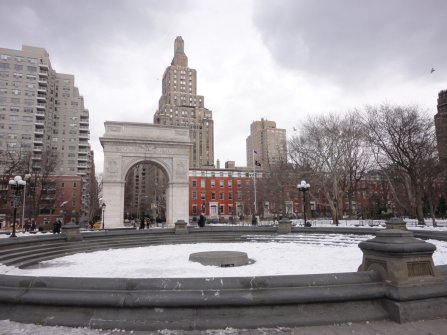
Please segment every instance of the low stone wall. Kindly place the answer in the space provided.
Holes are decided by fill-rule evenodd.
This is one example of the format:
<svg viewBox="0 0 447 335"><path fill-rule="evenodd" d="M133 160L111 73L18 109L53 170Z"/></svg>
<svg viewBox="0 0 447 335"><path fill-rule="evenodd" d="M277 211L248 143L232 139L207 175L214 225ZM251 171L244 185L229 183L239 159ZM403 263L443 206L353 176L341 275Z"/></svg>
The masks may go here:
<svg viewBox="0 0 447 335"><path fill-rule="evenodd" d="M387 313L380 301L384 294L383 286L373 272L334 274L303 276L223 278L148 279L62 278L0 276L0 317L20 322L50 325L89 326L97 328L113 328L138 330L175 329L200 329L234 327L241 328L249 328L302 325L354 321L375 320L387 318Z"/></svg>
<svg viewBox="0 0 447 335"><path fill-rule="evenodd" d="M313 275L241 277L235 278L122 279L118 278L79 278L33 277L0 275L0 318L20 322L49 325L82 326L107 329L114 328L132 330L237 328L284 327L391 319L398 322L447 316L447 266L441 266L436 268L440 275L437 280L426 284L412 283L405 285L393 285L382 280L380 274L374 271ZM173 229L168 231L146 232L132 231L110 232L95 232L83 234L83 241L66 243L71 245L82 244L101 238L118 237L130 238L139 234L147 236L179 239L190 239L205 233L203 229L192 229L185 235L176 235ZM32 245L33 241L51 245L51 236L40 238L36 236L28 240L21 239L0 243L1 251L15 250L19 247ZM54 241L61 244L61 236L54 236ZM240 232L257 231L251 227ZM227 230L219 228L216 236Z"/></svg>

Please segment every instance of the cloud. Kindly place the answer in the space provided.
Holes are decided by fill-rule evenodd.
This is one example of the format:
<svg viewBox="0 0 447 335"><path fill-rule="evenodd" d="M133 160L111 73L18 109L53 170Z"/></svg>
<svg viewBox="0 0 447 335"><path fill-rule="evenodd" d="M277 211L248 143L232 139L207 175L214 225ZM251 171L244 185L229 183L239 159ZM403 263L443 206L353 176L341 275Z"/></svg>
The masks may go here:
<svg viewBox="0 0 447 335"><path fill-rule="evenodd" d="M254 2L254 22L261 33L263 41L278 64L290 70L314 76L323 76L339 85L343 85L353 89L373 84L379 76L400 77L404 80L412 80L427 76L432 67L443 67L447 58L447 44L445 44L445 16L447 12L447 2L432 0L425 1L411 0L382 0L370 1L342 0L336 1L288 0L278 1L268 0Z"/></svg>
<svg viewBox="0 0 447 335"><path fill-rule="evenodd" d="M310 114L338 111L384 102L421 104L435 113L437 93L447 87L446 67L447 45L443 40L447 2L439 0L378 0L374 1L330 0L230 0L78 0L1 0L0 5L0 20L7 29L2 36L1 47L20 50L22 43L44 48L49 52L52 65L57 72L74 74L76 83L90 113L90 136L98 171L102 170L103 153L99 141L104 132L104 120L152 123L161 93L161 79L173 56L173 44L176 36L183 36L190 67L198 72L198 94L205 96L205 106L213 111L215 159L234 160L240 166L245 164L245 139L249 134L251 122L264 118L276 122L278 128L286 128L288 133ZM432 74L428 73L433 66L437 70Z"/></svg>

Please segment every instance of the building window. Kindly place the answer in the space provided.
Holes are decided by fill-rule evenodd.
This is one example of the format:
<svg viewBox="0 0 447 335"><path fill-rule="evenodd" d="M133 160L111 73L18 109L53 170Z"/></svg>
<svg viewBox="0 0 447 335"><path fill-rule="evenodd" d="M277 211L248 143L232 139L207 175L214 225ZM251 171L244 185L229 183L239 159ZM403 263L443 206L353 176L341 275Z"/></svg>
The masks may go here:
<svg viewBox="0 0 447 335"><path fill-rule="evenodd" d="M192 180L192 187L196 188L197 186L197 180Z"/></svg>
<svg viewBox="0 0 447 335"><path fill-rule="evenodd" d="M211 198L212 200L216 200L216 192L212 192L211 194Z"/></svg>
<svg viewBox="0 0 447 335"><path fill-rule="evenodd" d="M225 199L224 192L220 192L219 195L220 200L224 200Z"/></svg>
<svg viewBox="0 0 447 335"><path fill-rule="evenodd" d="M205 188L206 186L205 185L205 181L203 178L201 181L201 188Z"/></svg>
<svg viewBox="0 0 447 335"><path fill-rule="evenodd" d="M220 188L223 188L224 186L224 180L220 180L219 183Z"/></svg>
<svg viewBox="0 0 447 335"><path fill-rule="evenodd" d="M211 180L211 188L215 188L215 180Z"/></svg>
<svg viewBox="0 0 447 335"><path fill-rule="evenodd" d="M237 180L237 188L241 188L241 184L242 184L241 180Z"/></svg>
<svg viewBox="0 0 447 335"><path fill-rule="evenodd" d="M205 200L205 192L201 192L201 200Z"/></svg>
<svg viewBox="0 0 447 335"><path fill-rule="evenodd" d="M197 215L197 205L192 205L192 213L193 215Z"/></svg>
<svg viewBox="0 0 447 335"><path fill-rule="evenodd" d="M228 199L231 200L233 199L233 194L234 193L230 192L228 194Z"/></svg>
<svg viewBox="0 0 447 335"><path fill-rule="evenodd" d="M224 205L220 205L219 208L219 214L224 215L225 214L224 211L224 207L225 209Z"/></svg>
<svg viewBox="0 0 447 335"><path fill-rule="evenodd" d="M192 199L195 200L197 199L197 193L198 192L194 191L192 193Z"/></svg>

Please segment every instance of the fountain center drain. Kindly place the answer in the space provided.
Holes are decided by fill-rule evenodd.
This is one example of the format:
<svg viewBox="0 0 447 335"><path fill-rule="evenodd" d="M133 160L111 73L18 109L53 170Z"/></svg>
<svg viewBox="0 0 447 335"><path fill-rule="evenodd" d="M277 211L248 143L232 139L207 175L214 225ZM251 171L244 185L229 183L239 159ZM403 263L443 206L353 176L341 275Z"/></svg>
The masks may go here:
<svg viewBox="0 0 447 335"><path fill-rule="evenodd" d="M189 257L189 261L197 262L203 265L210 265L222 267L231 267L247 265L254 262L248 259L247 253L243 252L233 251L206 251L204 252L192 253Z"/></svg>

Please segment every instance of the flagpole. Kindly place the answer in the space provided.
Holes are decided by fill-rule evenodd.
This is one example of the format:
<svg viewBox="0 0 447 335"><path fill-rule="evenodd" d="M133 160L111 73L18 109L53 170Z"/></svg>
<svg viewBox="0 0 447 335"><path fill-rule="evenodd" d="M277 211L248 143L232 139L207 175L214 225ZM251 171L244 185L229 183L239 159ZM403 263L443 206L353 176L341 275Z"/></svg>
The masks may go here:
<svg viewBox="0 0 447 335"><path fill-rule="evenodd" d="M255 151L254 148L252 153L253 157L253 169L254 175L253 173L254 183L254 208L255 216L257 213L257 200L256 183L256 161L254 155Z"/></svg>

